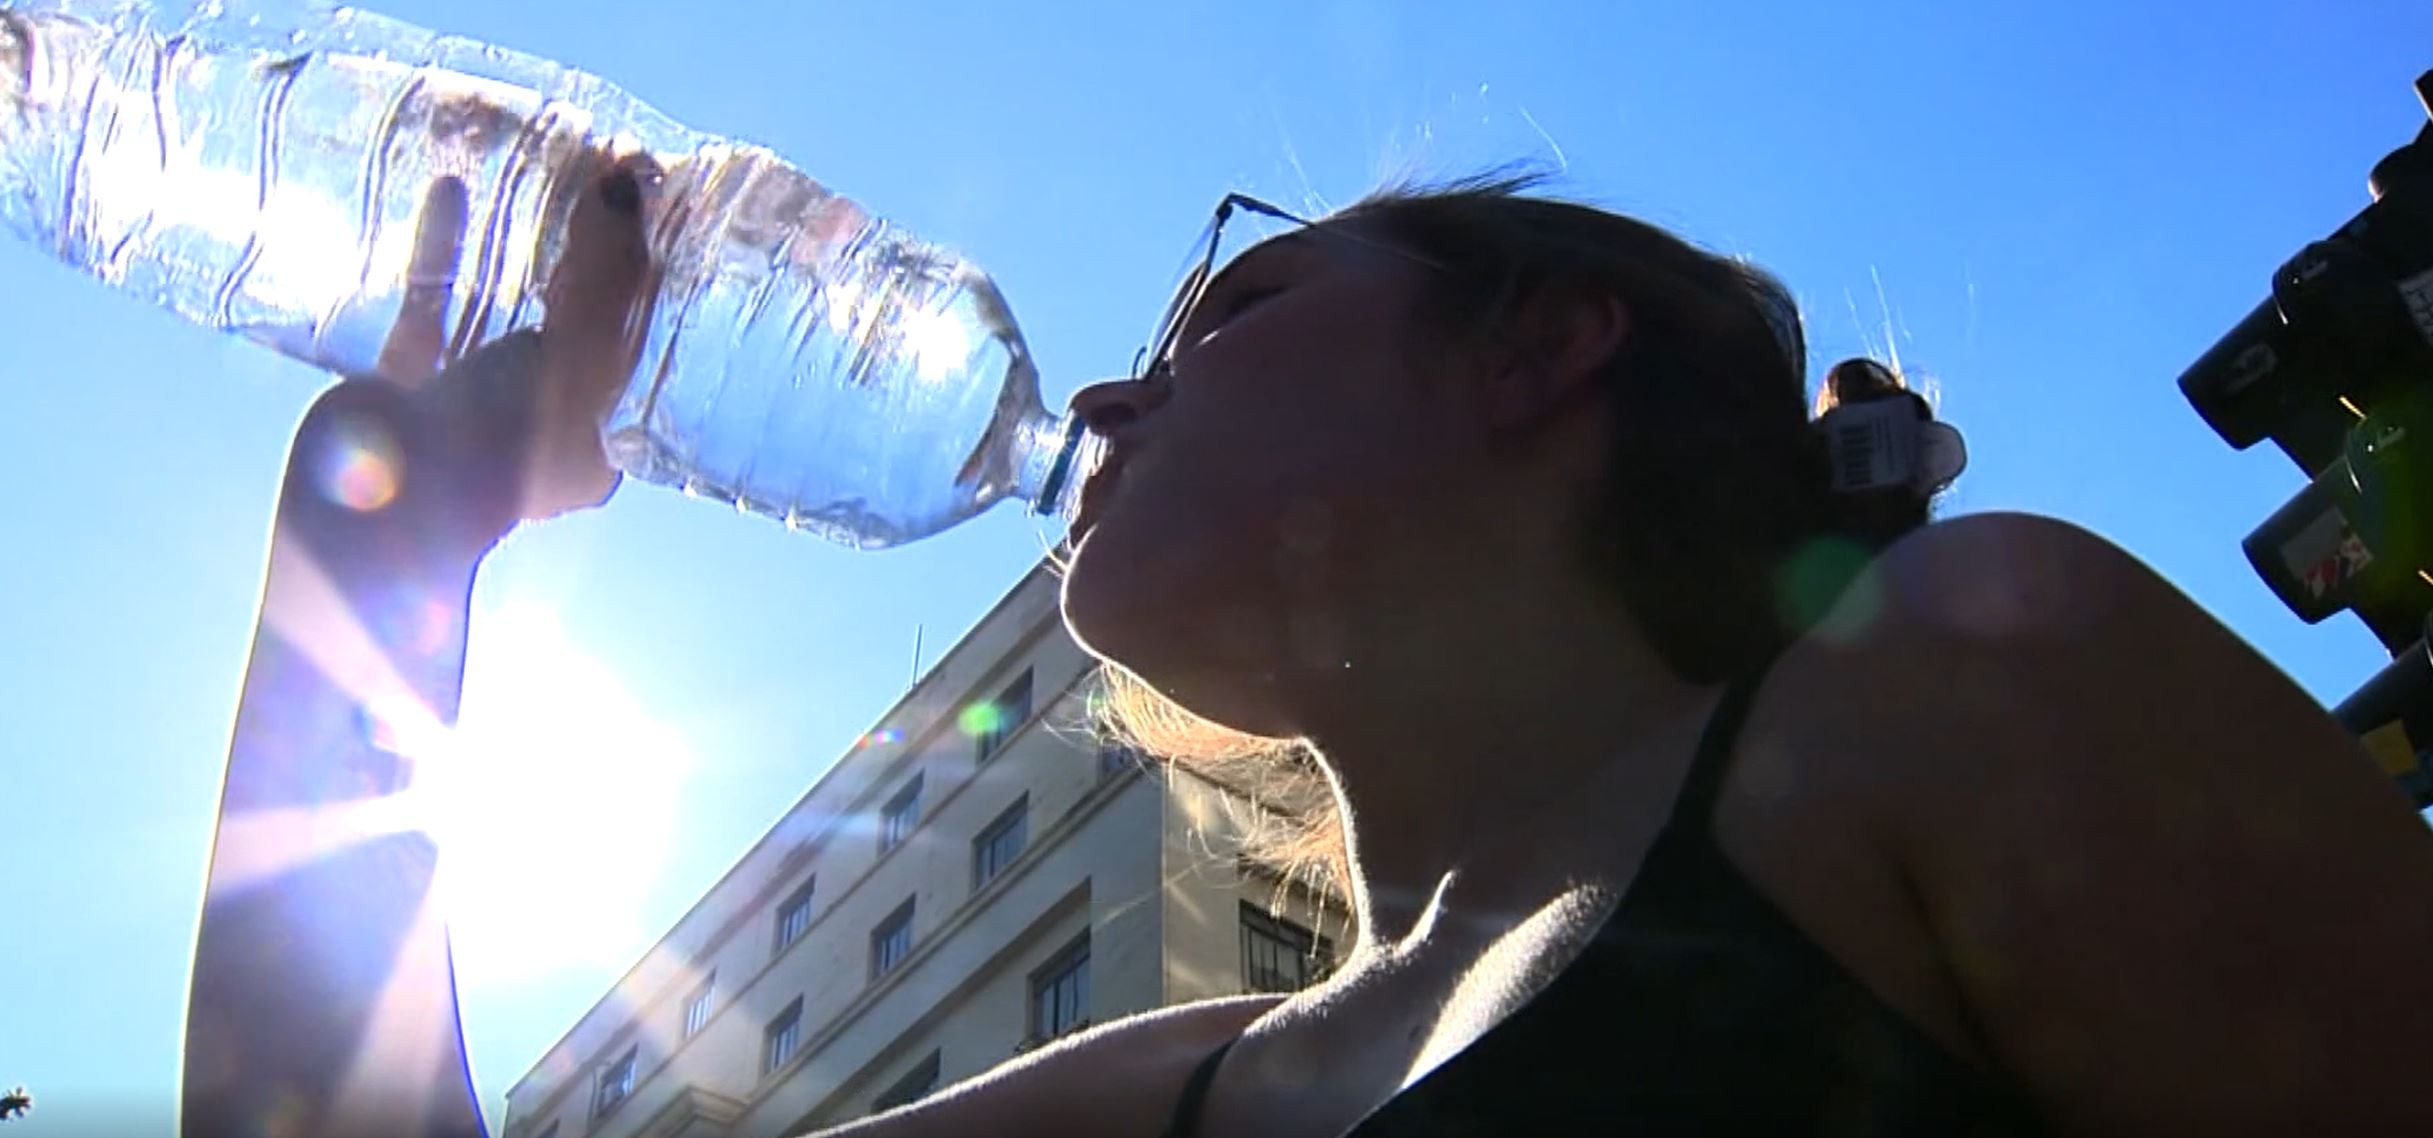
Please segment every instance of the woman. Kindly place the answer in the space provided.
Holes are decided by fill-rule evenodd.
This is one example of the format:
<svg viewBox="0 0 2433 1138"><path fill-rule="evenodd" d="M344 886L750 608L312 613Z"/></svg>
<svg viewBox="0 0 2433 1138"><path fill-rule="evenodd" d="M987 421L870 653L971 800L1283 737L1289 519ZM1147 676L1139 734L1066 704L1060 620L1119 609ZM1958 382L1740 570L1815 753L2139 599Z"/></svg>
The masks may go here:
<svg viewBox="0 0 2433 1138"><path fill-rule="evenodd" d="M1148 378L1084 391L1077 404L1113 445L1072 552L1065 614L1082 642L1201 716L1262 737L1307 741L1341 801L1362 941L1329 983L1264 1013L1203 1067L1175 1134L1621 1133L2395 1133L2433 1130L2403 1056L2433 1042L2433 997L2418 962L2433 944L2433 835L2313 701L2145 567L2085 532L2042 518L1988 515L1924 526L1924 501L1835 496L1807 419L1795 315L1779 285L1641 224L1488 184L1384 197L1241 257L1214 283ZM1849 544L1883 551L1827 608L1806 597Z"/></svg>
<svg viewBox="0 0 2433 1138"><path fill-rule="evenodd" d="M1839 493L1804 399L1804 356L1791 299L1765 276L1634 221L1490 182L1382 196L1262 245L1224 267L1137 378L1084 390L1075 406L1111 445L1076 521L1064 613L1082 643L1173 706L1146 718L1204 724L1226 750L1274 740L1281 768L1312 759L1340 808L1339 849L1360 941L1326 982L1296 995L1210 1001L1112 1023L840 1135L1993 1134L2433 1133L2417 1074L2433 1030L2433 836L2322 708L2171 586L2105 541L2051 519L1995 514L1928 524L1921 493ZM620 380L616 322L575 316L542 334L541 391L577 404ZM535 443L519 513L534 518L595 500L609 482L587 439ZM640 268L630 234L609 234L587 288L622 297ZM1835 395L1925 405L1857 361L1835 369Z"/></svg>

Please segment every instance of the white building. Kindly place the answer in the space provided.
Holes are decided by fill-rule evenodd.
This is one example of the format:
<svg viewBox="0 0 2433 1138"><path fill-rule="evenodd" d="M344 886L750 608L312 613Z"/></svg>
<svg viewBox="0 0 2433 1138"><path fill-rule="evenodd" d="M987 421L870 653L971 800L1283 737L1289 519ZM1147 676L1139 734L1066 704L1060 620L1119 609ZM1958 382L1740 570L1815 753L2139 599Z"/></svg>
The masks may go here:
<svg viewBox="0 0 2433 1138"><path fill-rule="evenodd" d="M1301 986L1323 972L1348 934L1342 903L1288 892L1238 855L1243 822L1263 807L1197 776L1142 763L1093 737L1085 710L1094 668L1062 629L1053 575L1035 568L844 757L508 1092L503 1138L776 1138L843 1123L981 1073L1039 1042L1090 1024L1192 999Z"/></svg>

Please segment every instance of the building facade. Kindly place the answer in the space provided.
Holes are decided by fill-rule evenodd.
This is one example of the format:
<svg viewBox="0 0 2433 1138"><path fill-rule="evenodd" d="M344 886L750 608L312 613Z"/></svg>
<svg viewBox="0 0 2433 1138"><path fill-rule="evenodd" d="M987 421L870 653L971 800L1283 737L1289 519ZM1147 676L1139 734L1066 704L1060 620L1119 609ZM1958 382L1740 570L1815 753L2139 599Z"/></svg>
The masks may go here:
<svg viewBox="0 0 2433 1138"><path fill-rule="evenodd" d="M919 1099L1066 1033L1156 1007L1255 990L1291 990L1322 976L1350 934L1342 901L1292 889L1241 855L1242 838L1268 808L1241 792L1101 744L1086 714L1094 668L1061 627L1054 577L1041 566L1027 575L841 759L508 1091L504 1138L776 1138L832 1126Z"/></svg>

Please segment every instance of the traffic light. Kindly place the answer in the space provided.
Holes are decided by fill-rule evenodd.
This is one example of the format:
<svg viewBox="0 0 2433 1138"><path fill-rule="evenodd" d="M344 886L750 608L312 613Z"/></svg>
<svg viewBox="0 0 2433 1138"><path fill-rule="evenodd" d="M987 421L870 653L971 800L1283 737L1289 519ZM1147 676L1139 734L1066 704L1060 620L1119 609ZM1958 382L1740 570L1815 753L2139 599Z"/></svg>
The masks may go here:
<svg viewBox="0 0 2433 1138"><path fill-rule="evenodd" d="M2269 439L2304 471L2310 482L2248 536L2242 546L2254 570L2293 613L2312 624L2344 611L2356 614L2392 654L2393 661L2333 711L2422 805L2433 805L2433 650L2427 647L2433 609L2433 121L2412 140L2377 163L2368 179L2372 202L2331 235L2306 247L2274 273L2269 296L2197 360L2179 379L2185 398L2226 443L2240 450ZM2419 100L2433 118L2433 71L2415 81Z"/></svg>

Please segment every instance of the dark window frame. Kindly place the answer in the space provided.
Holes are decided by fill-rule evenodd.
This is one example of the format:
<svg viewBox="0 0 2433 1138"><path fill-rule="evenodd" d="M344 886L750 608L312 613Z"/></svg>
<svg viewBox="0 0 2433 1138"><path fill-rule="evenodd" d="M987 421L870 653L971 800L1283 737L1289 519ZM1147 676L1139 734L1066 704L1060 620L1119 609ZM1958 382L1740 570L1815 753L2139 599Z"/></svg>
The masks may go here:
<svg viewBox="0 0 2433 1138"><path fill-rule="evenodd" d="M592 1095L592 1115L595 1119L604 1117L632 1096L638 1077L638 1042L629 1043L618 1058L604 1065L595 1076ZM613 1080L617 1088L612 1093L610 1089Z"/></svg>
<svg viewBox="0 0 2433 1138"><path fill-rule="evenodd" d="M801 1054L801 1016L803 1004L802 997L797 996L777 1015L764 1024L761 1054L761 1072L764 1077L780 1070ZM785 1036L784 1053L780 1054L779 1039Z"/></svg>
<svg viewBox="0 0 2433 1138"><path fill-rule="evenodd" d="M872 1113L881 1113L918 1102L934 1093L939 1088L941 1072L941 1051L933 1048L928 1055L873 1100Z"/></svg>
<svg viewBox="0 0 2433 1138"><path fill-rule="evenodd" d="M915 898L909 897L875 926L870 934L870 979L875 982L899 969L912 954L916 945L914 937ZM901 932L902 947L889 959L886 947Z"/></svg>
<svg viewBox="0 0 2433 1138"><path fill-rule="evenodd" d="M1145 769L1145 758L1137 748L1125 743L1104 743L1097 750L1097 777L1104 781L1135 770Z"/></svg>
<svg viewBox="0 0 2433 1138"><path fill-rule="evenodd" d="M972 864L973 887L975 891L985 887L1017 862L1028 849L1029 802L1027 790L994 819L974 838ZM1010 832L1015 835L1012 850L997 851L998 841Z"/></svg>
<svg viewBox="0 0 2433 1138"><path fill-rule="evenodd" d="M924 785L924 773L915 773L907 784L887 800L881 809L879 831L879 851L882 856L901 846L921 822L922 796Z"/></svg>
<svg viewBox="0 0 2433 1138"><path fill-rule="evenodd" d="M1240 906L1241 981L1246 992L1287 993L1305 989L1330 974L1335 963L1331 939L1244 900ZM1264 955L1293 962L1290 971L1262 966L1262 948L1270 948Z"/></svg>
<svg viewBox="0 0 2433 1138"><path fill-rule="evenodd" d="M992 721L989 729L977 737L977 761L985 762L1004 749L1013 736L1036 715L1034 669L1026 666L1016 679L1008 683L991 703Z"/></svg>
<svg viewBox="0 0 2433 1138"><path fill-rule="evenodd" d="M1028 1005L1026 1012L1028 1039L1043 1042L1086 1028L1091 1022L1091 998L1090 985L1091 937L1086 931L1059 950L1031 974L1027 985ZM1056 991L1069 978L1075 979L1071 1013L1064 1014L1065 999Z"/></svg>
<svg viewBox="0 0 2433 1138"><path fill-rule="evenodd" d="M685 1005L681 1037L688 1040L699 1034L715 1012L715 998L717 974L713 969L688 997Z"/></svg>
<svg viewBox="0 0 2433 1138"><path fill-rule="evenodd" d="M805 934L811 922L811 904L814 898L817 879L815 874L789 894L776 908L773 929L772 954L781 953ZM799 913L799 922L789 919Z"/></svg>

